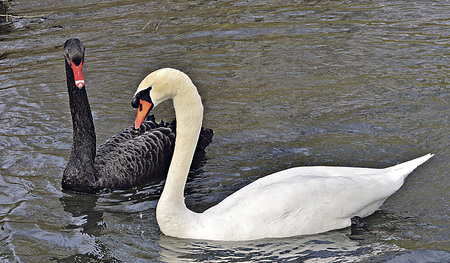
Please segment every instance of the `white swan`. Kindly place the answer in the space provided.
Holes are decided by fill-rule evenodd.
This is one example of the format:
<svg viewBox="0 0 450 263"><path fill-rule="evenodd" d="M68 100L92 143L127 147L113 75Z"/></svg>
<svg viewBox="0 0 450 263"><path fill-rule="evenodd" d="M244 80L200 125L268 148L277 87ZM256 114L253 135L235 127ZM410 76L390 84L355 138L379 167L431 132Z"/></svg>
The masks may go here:
<svg viewBox="0 0 450 263"><path fill-rule="evenodd" d="M300 167L284 170L259 179L231 195L215 206L201 213L191 212L185 205L183 195L190 165L202 122L203 110L201 99L195 86L187 75L175 69L165 68L149 74L140 84L133 100L150 102L150 109L165 100L172 98L177 120L175 148L164 189L159 201L156 212L157 221L163 233L172 237L199 239L233 241L284 237L318 233L351 226L351 218L355 216L366 217L379 208L386 199L400 188L406 176L432 156L431 154L384 169L337 167Z"/></svg>

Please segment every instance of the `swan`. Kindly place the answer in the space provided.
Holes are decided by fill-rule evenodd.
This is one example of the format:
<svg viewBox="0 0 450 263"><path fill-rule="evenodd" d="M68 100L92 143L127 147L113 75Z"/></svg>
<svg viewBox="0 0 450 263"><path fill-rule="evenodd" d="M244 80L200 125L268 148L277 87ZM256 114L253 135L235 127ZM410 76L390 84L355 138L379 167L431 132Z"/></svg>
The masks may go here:
<svg viewBox="0 0 450 263"><path fill-rule="evenodd" d="M316 166L289 168L261 178L235 192L216 205L199 214L186 208L183 195L190 165L194 153L196 141L199 135L203 116L203 106L196 87L185 73L172 68L164 68L151 73L141 81L133 98L132 105L141 109L142 103L148 104L147 110L140 114L148 114L148 111L165 100L172 99L178 126L176 133L175 148L164 187L156 209L156 216L159 227L165 235L182 238L209 240L235 241L285 237L319 233L351 226L351 218L368 216L381 206L384 201L401 187L406 176L418 166L431 158L431 154L384 169Z"/></svg>
<svg viewBox="0 0 450 263"><path fill-rule="evenodd" d="M143 122L138 131L131 127L118 133L99 146L96 152L96 137L94 125L89 103L87 96L82 69L84 62L84 56L85 48L79 39L68 39L64 45L64 51L67 85L73 125L73 143L68 163L63 173L62 184L63 189L75 192L92 193L105 189L124 189L139 185L165 176L167 172L173 152L175 136L175 122L169 123L156 123L153 119ZM204 154L204 149L211 141L213 134L211 129L202 129L202 134L196 152L196 159L201 160Z"/></svg>

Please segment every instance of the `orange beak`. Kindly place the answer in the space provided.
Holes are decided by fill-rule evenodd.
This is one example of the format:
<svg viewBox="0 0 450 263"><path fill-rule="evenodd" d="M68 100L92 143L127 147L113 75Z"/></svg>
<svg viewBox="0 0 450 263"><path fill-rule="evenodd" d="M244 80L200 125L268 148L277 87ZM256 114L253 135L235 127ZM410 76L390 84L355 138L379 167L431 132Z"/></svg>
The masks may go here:
<svg viewBox="0 0 450 263"><path fill-rule="evenodd" d="M77 67L71 59L71 65L74 75L75 82L76 86L80 89L84 86L84 79L82 70L83 62L83 60ZM69 58L70 60L70 57Z"/></svg>
<svg viewBox="0 0 450 263"><path fill-rule="evenodd" d="M152 103L149 102L144 100L140 99L140 103L138 108L137 115L135 121L135 129L139 129L139 128L144 121L148 113L152 107Z"/></svg>

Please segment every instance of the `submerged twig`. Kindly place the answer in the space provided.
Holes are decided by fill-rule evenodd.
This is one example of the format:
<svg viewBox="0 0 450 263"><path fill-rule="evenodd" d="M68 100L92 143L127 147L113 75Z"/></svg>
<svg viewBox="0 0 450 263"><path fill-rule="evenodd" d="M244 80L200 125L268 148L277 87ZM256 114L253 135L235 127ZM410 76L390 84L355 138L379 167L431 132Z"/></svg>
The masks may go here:
<svg viewBox="0 0 450 263"><path fill-rule="evenodd" d="M159 27L164 19L165 19L165 15L159 22L156 27L155 29L155 33L159 28ZM142 30L145 30L151 22L150 20L148 23L147 21L147 23L143 28Z"/></svg>
<svg viewBox="0 0 450 263"><path fill-rule="evenodd" d="M144 29L149 25L151 21L148 21L146 25L144 26L142 30L146 30Z"/></svg>
<svg viewBox="0 0 450 263"><path fill-rule="evenodd" d="M157 31L160 25L165 18L165 15L158 24L156 28L155 29L155 33Z"/></svg>
<svg viewBox="0 0 450 263"><path fill-rule="evenodd" d="M26 15L20 16L5 14L6 15L1 14L0 16L2 17L6 17L6 22L8 22L8 18L20 18L18 19L25 18L31 18L44 17L49 15L53 13L55 11L51 11L51 12L47 14L36 15L30 16L32 15Z"/></svg>

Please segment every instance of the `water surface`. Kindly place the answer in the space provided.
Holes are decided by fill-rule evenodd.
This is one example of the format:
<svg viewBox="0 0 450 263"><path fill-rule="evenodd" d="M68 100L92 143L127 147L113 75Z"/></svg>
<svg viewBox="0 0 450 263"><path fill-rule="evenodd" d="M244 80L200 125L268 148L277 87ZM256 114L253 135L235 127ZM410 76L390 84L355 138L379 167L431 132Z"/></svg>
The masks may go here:
<svg viewBox="0 0 450 263"><path fill-rule="evenodd" d="M0 38L0 147L1 151L0 202L0 261L11 262L189 262L196 261L229 262L266 261L349 262L408 262L412 258L420 262L445 262L449 257L449 118L449 1L199 1L18 1L11 1L9 13L18 16L2 27ZM62 47L65 39L79 37L87 48L84 69L88 93L95 121L98 143L102 143L112 134L133 124L135 112L129 104L138 84L145 75L161 67L174 67L186 72L198 87L205 106L204 126L214 129L214 142L208 147L206 163L190 177L186 189L186 203L194 211L202 211L243 186L269 173L299 165L327 165L385 167L431 152L437 155L408 177L403 187L369 218L370 230L352 234L349 228L317 235L243 242L220 242L184 240L161 235L155 219L155 207L164 182L145 185L130 190L94 195L84 195L62 192L60 185L62 173L70 153L72 128L66 88ZM175 115L169 102L154 110L156 117L170 120Z"/></svg>

